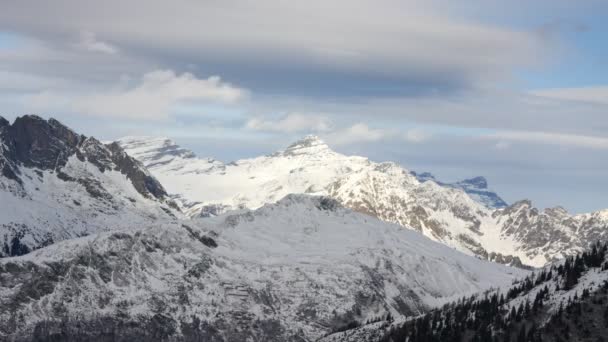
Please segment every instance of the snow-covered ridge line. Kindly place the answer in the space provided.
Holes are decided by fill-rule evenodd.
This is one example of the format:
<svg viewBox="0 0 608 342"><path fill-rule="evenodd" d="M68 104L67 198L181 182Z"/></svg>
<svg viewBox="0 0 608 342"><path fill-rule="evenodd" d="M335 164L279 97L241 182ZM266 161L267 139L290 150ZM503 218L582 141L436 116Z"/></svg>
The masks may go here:
<svg viewBox="0 0 608 342"><path fill-rule="evenodd" d="M167 139L129 137L118 141L128 153L143 162L168 190L184 212L191 216L215 216L230 210L246 208L254 209L276 201L290 193L328 195L347 207L421 232L430 238L466 253L505 264L541 266L549 262L577 252L599 239L606 238L604 231L608 228L608 216L600 213L572 216L557 208L540 211L524 200L508 206L494 193L487 189L487 181L481 177L450 184L439 182L429 173L416 174L392 162L376 163L364 157L343 155L334 151L318 137L308 136L280 151L263 156L235 161L226 164L216 160L199 158Z"/></svg>

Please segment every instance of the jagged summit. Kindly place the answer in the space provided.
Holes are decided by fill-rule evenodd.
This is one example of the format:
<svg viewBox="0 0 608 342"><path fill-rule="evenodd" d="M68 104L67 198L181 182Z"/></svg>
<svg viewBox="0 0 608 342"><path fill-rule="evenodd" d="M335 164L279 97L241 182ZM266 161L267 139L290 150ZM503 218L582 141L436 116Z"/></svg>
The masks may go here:
<svg viewBox="0 0 608 342"><path fill-rule="evenodd" d="M79 144L84 141L85 137L76 133L51 117L48 121L36 115L24 115L15 119L12 125L6 125L1 133L1 137L7 148L8 159L21 163L29 167L36 167L42 169L54 169L65 164L69 156L74 154Z"/></svg>
<svg viewBox="0 0 608 342"><path fill-rule="evenodd" d="M131 157L117 143L105 144L96 139L79 134L54 119L47 120L35 115L17 117L11 125L3 121L0 127L0 213L0 257L23 254L56 241L89 234L96 231L120 227L129 222L145 222L160 216L173 217L173 211L165 206L172 206L163 187L139 161Z"/></svg>
<svg viewBox="0 0 608 342"><path fill-rule="evenodd" d="M569 215L568 210L561 206L557 206L555 207L543 209L545 210L543 211L549 215L565 217Z"/></svg>
<svg viewBox="0 0 608 342"><path fill-rule="evenodd" d="M195 153L178 145L171 139L167 137L132 136L128 136L122 138L117 141L120 144L130 144L132 150L138 148L144 149L151 146L156 147L157 156L164 155L178 156L184 158L196 158Z"/></svg>
<svg viewBox="0 0 608 342"><path fill-rule="evenodd" d="M428 172L417 173L413 171L411 173L421 182L432 181L442 186L460 189L464 191L475 200L487 207L494 209L507 207L509 205L497 194L488 188L488 183L486 178L482 176L479 176L452 183L448 183L440 181L432 174Z"/></svg>
<svg viewBox="0 0 608 342"><path fill-rule="evenodd" d="M46 120L36 115L26 115L16 118L12 125L5 125L0 133L0 138L4 146L2 153L15 175L20 173L20 167L36 168L42 170L49 170L58 171L62 176L61 169L67 165L70 158L74 156L81 162L89 162L96 166L102 173L106 170L115 170L124 174L130 179L137 190L144 196L150 196L162 199L166 194L162 186L143 167L140 162L127 155L119 144L109 144L105 145L97 139L78 134L60 122L52 118Z"/></svg>
<svg viewBox="0 0 608 342"><path fill-rule="evenodd" d="M10 125L10 123L7 119L0 115L0 128Z"/></svg>
<svg viewBox="0 0 608 342"><path fill-rule="evenodd" d="M129 151L129 154L138 159L148 167L152 167L158 165L164 165L178 160L189 159L197 159L196 155L191 151L178 145L169 138L165 137L137 136L127 136L116 141L120 146Z"/></svg>
<svg viewBox="0 0 608 342"><path fill-rule="evenodd" d="M519 200L513 203L508 207L512 209L513 210L517 210L521 208L527 208L525 209L531 208L533 207L532 202L531 200L527 199L521 199L523 200Z"/></svg>
<svg viewBox="0 0 608 342"><path fill-rule="evenodd" d="M310 134L312 135L307 135L288 146L288 150L289 149L295 146L299 146L306 147L318 145L326 145L324 141L318 136L314 135Z"/></svg>
<svg viewBox="0 0 608 342"><path fill-rule="evenodd" d="M477 176L477 177L472 178L461 181L458 183L467 184L474 187L478 189L487 189L488 187L488 183L485 177L481 176Z"/></svg>
<svg viewBox="0 0 608 342"><path fill-rule="evenodd" d="M333 152L330 148L320 137L313 135L308 135L303 138L291 144L283 151L276 153L279 155L291 156L300 155L312 155L324 152Z"/></svg>

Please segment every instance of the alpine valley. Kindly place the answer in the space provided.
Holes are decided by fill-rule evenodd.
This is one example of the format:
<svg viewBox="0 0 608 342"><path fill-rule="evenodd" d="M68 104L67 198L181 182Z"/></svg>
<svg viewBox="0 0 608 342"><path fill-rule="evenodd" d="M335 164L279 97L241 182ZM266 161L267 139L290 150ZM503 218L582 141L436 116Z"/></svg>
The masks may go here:
<svg viewBox="0 0 608 342"><path fill-rule="evenodd" d="M333 151L317 137L309 136L271 155L228 163L202 158L164 138L128 137L109 144L77 133L56 120L26 114L11 123L0 117L0 341L285 341L436 340L433 334L457 327L467 341L476 336L511 336L511 331L532 329L521 321L534 318L540 330L558 325L561 310L598 309L605 297L606 246L596 242L606 240L608 211L572 216L561 208L538 210L527 200L508 205L479 177L455 183L443 183L427 173L414 173L394 163L375 163L363 157L344 156ZM585 336L575 321L568 321L569 335ZM606 330L588 328L590 336L599 336ZM503 320L482 320L491 313ZM469 323L461 317L478 317ZM532 274L529 266L542 267Z"/></svg>

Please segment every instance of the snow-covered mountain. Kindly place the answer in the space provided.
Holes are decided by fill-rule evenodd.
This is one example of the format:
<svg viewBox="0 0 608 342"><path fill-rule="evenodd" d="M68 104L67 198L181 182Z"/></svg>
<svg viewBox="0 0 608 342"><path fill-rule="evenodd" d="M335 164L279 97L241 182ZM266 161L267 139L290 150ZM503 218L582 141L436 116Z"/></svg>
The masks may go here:
<svg viewBox="0 0 608 342"><path fill-rule="evenodd" d="M0 116L0 257L24 254L34 249L62 240L90 234L102 230L118 229L128 226L149 224L159 219L167 219L179 214L178 210L170 208L172 202L168 200L164 189L139 162L127 155L118 144L104 145L95 139L77 134L54 119L47 120L29 114L16 119L12 125Z"/></svg>
<svg viewBox="0 0 608 342"><path fill-rule="evenodd" d="M509 264L541 264L588 248L595 240L606 240L608 210L571 216L561 207L539 210L525 200L506 206L487 187L486 179L478 178L450 184L437 181L429 174L417 174L392 163L379 163L334 152L318 138L309 137L271 155L226 164L212 159L202 159L165 139L131 138L108 144L77 134L54 119L46 120L31 115L18 118L12 124L0 117L0 340L19 341L44 340L138 341L159 340L212 341L328 341L389 340L398 334L421 337L409 329L431 321L431 330L440 336L465 321L457 317L476 317L464 325L465 336L512 335L518 330L535 337L536 329L550 336L604 336L596 310L608 297L606 246L558 263L520 281L531 272L490 262L463 253ZM463 296L474 296L436 309ZM478 317L492 317L490 323Z"/></svg>
<svg viewBox="0 0 608 342"><path fill-rule="evenodd" d="M212 159L197 158L192 152L182 148L166 138L128 137L118 140L119 144L131 155L142 162L165 187L184 212L193 217L218 215L230 210L246 208L254 209L276 201L289 193L304 193L330 196L349 208L419 231L430 238L469 254L506 264L540 266L557 259L579 252L599 239L604 239L608 224L607 211L573 216L558 208L539 210L532 207L529 201L521 201L508 206L496 195L488 189L486 179L478 178L450 184L439 182L427 173L417 174L391 162L377 163L363 157L342 155L332 150L317 137L309 136L282 150L269 155L227 163Z"/></svg>
<svg viewBox="0 0 608 342"><path fill-rule="evenodd" d="M540 270L517 282L510 287L488 292L459 300L423 316L403 321L395 321L379 319L375 322L343 332L332 334L322 339L323 342L344 342L367 341L371 342L424 341L452 341L459 342L484 341L603 341L608 334L608 311L605 306L608 299L608 277L607 244L598 244L583 253Z"/></svg>
<svg viewBox="0 0 608 342"><path fill-rule="evenodd" d="M188 221L168 220L62 241L22 256L0 259L0 339L19 341L58 339L68 336L74 340L100 340L136 341L161 340L214 341L311 341L376 317L392 316L398 318L420 314L454 299L493 287L509 285L515 278L527 275L527 271L479 260L432 241L418 233L344 208L332 198L303 195L290 195L274 204L267 204L254 211L247 210Z"/></svg>
<svg viewBox="0 0 608 342"><path fill-rule="evenodd" d="M488 184L485 177L479 176L473 178L451 183L442 182L438 180L429 172L417 173L412 170L412 173L419 181L424 182L429 180L443 186L460 189L466 192L471 198L487 207L496 209L508 206L508 204L496 193L488 188Z"/></svg>

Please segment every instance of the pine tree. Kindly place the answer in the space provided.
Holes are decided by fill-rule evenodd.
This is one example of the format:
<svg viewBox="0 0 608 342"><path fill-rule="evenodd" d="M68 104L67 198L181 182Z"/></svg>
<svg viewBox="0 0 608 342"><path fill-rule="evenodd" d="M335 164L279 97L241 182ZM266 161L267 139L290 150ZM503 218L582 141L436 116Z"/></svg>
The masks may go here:
<svg viewBox="0 0 608 342"><path fill-rule="evenodd" d="M520 331L517 338L517 342L527 342L526 340L527 338L526 333L526 329L525 324L522 324L520 328Z"/></svg>

